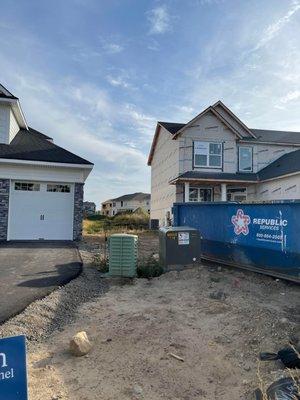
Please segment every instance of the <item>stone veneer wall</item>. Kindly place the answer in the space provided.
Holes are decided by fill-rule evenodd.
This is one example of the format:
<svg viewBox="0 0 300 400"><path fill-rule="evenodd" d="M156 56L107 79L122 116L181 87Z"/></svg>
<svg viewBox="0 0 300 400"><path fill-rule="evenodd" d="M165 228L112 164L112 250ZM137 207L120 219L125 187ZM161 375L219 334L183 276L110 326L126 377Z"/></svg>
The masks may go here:
<svg viewBox="0 0 300 400"><path fill-rule="evenodd" d="M83 195L84 189L83 191L84 184L79 183L75 183L74 194L74 213L73 234L73 239L76 240L81 240L82 238L82 232L83 210Z"/></svg>
<svg viewBox="0 0 300 400"><path fill-rule="evenodd" d="M10 181L7 179L0 179L0 241L7 240L8 219L9 201L9 197Z"/></svg>

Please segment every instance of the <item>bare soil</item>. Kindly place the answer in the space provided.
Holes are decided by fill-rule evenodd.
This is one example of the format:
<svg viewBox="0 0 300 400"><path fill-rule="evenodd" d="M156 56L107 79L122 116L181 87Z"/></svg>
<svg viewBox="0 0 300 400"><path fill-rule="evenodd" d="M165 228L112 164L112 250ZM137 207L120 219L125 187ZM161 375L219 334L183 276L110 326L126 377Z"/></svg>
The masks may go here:
<svg viewBox="0 0 300 400"><path fill-rule="evenodd" d="M100 285L107 287L106 291L99 291L99 295L78 305L74 311L73 319L46 338L31 344L29 354L30 400L53 400L57 399L88 400L126 400L130 399L169 400L220 399L224 400L251 399L253 391L258 385L257 369L258 365L257 358L259 351L275 351L287 343L291 335L298 332L300 320L300 289L297 285L253 273L211 265L201 265L179 272L173 271L151 280L139 279L123 282L98 277ZM93 349L86 357L74 358L68 351L69 340L77 331L85 330L93 343ZM103 250L103 237L87 237L82 245L82 252L86 271L92 268L93 254ZM260 376L267 385L285 374L281 365L273 361L260 365ZM140 240L142 258L158 252L157 236L142 234Z"/></svg>

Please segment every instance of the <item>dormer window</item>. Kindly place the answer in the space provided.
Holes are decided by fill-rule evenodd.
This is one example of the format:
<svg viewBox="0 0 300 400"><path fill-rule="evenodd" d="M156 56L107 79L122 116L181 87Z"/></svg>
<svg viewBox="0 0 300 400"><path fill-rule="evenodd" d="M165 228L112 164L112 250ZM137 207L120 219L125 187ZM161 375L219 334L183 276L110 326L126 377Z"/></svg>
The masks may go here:
<svg viewBox="0 0 300 400"><path fill-rule="evenodd" d="M206 142L194 141L194 167L211 168L222 168L222 143L216 142Z"/></svg>
<svg viewBox="0 0 300 400"><path fill-rule="evenodd" d="M253 170L253 148L249 146L240 146L239 149L238 154L239 152L239 158L238 163L240 173L241 172L252 172Z"/></svg>

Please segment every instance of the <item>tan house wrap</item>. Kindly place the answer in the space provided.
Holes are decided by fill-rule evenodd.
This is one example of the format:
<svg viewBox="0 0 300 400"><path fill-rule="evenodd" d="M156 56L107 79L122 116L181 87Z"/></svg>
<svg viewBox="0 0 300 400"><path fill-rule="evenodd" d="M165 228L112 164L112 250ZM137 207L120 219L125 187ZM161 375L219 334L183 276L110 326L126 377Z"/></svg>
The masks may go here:
<svg viewBox="0 0 300 400"><path fill-rule="evenodd" d="M151 167L151 219L158 220L160 225L168 224L174 202L195 201L268 201L300 198L300 133L254 129L250 129L229 110L223 103L219 101L206 109L185 125L158 121L149 157L148 163ZM200 160L200 165L196 164L195 160Z"/></svg>

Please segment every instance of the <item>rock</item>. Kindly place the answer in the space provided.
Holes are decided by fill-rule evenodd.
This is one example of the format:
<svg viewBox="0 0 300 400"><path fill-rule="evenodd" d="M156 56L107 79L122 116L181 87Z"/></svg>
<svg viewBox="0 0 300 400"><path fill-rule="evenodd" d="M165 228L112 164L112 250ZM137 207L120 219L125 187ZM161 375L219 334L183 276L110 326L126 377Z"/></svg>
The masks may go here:
<svg viewBox="0 0 300 400"><path fill-rule="evenodd" d="M290 336L289 341L291 345L295 348L298 353L300 353L300 333L297 332L297 333Z"/></svg>
<svg viewBox="0 0 300 400"><path fill-rule="evenodd" d="M222 267L220 266L218 266L217 269L218 272L221 272L222 271Z"/></svg>
<svg viewBox="0 0 300 400"><path fill-rule="evenodd" d="M70 352L75 356L83 356L89 353L92 348L92 345L88 338L88 337L85 331L81 331L83 332L79 332L71 339L70 344Z"/></svg>
<svg viewBox="0 0 300 400"><path fill-rule="evenodd" d="M210 298L215 300L224 301L226 299L226 295L224 291L220 290L218 291L216 291L209 294L209 296Z"/></svg>
<svg viewBox="0 0 300 400"><path fill-rule="evenodd" d="M217 276L214 276L210 277L211 282L213 282L217 283L221 281L221 278Z"/></svg>
<svg viewBox="0 0 300 400"><path fill-rule="evenodd" d="M157 261L159 261L159 254L153 254L152 258Z"/></svg>
<svg viewBox="0 0 300 400"><path fill-rule="evenodd" d="M142 387L141 387L137 385L135 385L132 390L133 396L136 398L143 398L143 391Z"/></svg>
<svg viewBox="0 0 300 400"><path fill-rule="evenodd" d="M280 321L281 324L288 324L288 322L289 322L287 318L281 318Z"/></svg>

